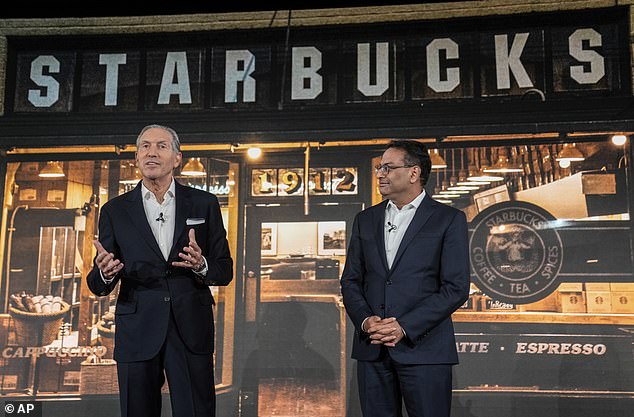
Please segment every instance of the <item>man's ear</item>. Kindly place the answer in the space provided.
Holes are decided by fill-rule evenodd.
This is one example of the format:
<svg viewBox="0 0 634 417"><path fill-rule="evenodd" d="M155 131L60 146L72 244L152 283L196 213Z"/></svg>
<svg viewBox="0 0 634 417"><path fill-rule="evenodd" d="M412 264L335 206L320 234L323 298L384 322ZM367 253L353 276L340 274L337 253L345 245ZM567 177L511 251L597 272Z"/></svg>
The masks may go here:
<svg viewBox="0 0 634 417"><path fill-rule="evenodd" d="M413 166L414 170L413 170L411 175L410 176L410 183L412 183L412 184L420 181L421 169L419 166Z"/></svg>

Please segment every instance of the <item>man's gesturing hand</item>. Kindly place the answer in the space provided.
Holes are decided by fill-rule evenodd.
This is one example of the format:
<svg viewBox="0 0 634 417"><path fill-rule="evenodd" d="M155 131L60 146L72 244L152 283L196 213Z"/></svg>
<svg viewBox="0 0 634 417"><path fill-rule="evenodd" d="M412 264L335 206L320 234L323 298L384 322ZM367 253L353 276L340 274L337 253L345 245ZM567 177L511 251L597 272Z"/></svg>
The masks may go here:
<svg viewBox="0 0 634 417"><path fill-rule="evenodd" d="M97 250L97 255L95 259L96 264L105 279L110 279L114 278L119 271L125 266L117 259L115 259L114 254L107 252L100 242L96 239L92 241L94 245Z"/></svg>
<svg viewBox="0 0 634 417"><path fill-rule="evenodd" d="M194 271L200 271L204 267L204 263L201 249L196 241L194 229L190 229L188 234L189 238L189 242L188 246L184 247L182 252L179 253L179 257L184 261L176 261L172 262L173 267L174 266L192 269Z"/></svg>

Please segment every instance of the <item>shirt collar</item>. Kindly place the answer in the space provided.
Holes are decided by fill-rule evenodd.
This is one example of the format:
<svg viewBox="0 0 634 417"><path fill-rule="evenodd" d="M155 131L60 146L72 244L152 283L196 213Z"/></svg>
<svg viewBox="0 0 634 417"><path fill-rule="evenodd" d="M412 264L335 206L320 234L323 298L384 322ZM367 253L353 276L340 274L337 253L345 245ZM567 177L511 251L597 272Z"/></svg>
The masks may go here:
<svg viewBox="0 0 634 417"><path fill-rule="evenodd" d="M426 194L424 188L421 193L413 200L409 203L403 206L401 210L407 209L411 208L418 209L418 208L422 202ZM396 205L392 200L389 200L387 205L387 209L394 209L398 211L399 211L398 207Z"/></svg>
<svg viewBox="0 0 634 417"><path fill-rule="evenodd" d="M142 181L141 180L143 198L147 200L154 198L156 201L156 197L153 192L146 187ZM173 198L175 194L175 181L173 177L170 185L165 195L169 197L169 198Z"/></svg>

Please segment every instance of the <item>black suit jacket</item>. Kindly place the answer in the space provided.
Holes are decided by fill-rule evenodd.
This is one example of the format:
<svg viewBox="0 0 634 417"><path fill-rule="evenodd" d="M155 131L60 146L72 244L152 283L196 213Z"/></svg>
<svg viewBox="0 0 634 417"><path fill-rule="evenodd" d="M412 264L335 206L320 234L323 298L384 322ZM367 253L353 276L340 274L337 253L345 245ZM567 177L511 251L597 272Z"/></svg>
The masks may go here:
<svg viewBox="0 0 634 417"><path fill-rule="evenodd" d="M359 360L376 360L379 356L381 345L372 345L367 334L360 330L363 320L369 316L396 317L406 333L406 338L388 351L393 359L402 364L454 364L458 362L451 314L465 302L468 297L470 277L467 225L464 213L425 196L405 234L396 254L392 267L388 270L385 249L385 212L387 201L360 212L355 218L345 266L341 280L343 300L348 314L356 329L353 345L352 357Z"/></svg>
<svg viewBox="0 0 634 417"><path fill-rule="evenodd" d="M104 284L96 264L86 278L90 291L99 296L109 295L119 280L121 284L117 301L115 316L116 325L114 359L121 362L137 361L150 359L158 353L165 340L170 312L172 309L182 340L192 352L200 354L212 354L214 329L212 307L214 300L209 290L208 285L227 285L232 279L232 262L217 198L212 194L181 185L176 182L175 193L176 213L174 237L174 244L166 262L148 224L142 201L141 183L133 190L109 201L101 208L99 222L99 240L107 251L111 252L125 265L111 284ZM197 241L208 264L208 271L205 277L200 277L188 269L170 266L172 261L180 260L178 255L188 243L189 228L194 228ZM203 223L187 226L186 219L204 219Z"/></svg>

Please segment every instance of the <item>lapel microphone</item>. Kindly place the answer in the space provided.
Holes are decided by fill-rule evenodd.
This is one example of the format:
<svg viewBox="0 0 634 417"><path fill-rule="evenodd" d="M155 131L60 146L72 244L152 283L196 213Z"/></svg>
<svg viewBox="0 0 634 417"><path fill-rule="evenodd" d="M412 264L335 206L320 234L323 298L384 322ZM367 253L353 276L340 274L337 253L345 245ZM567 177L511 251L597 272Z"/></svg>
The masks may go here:
<svg viewBox="0 0 634 417"><path fill-rule="evenodd" d="M388 221L387 223L388 229L388 233L393 231L397 230L397 226L394 224Z"/></svg>
<svg viewBox="0 0 634 417"><path fill-rule="evenodd" d="M161 221L159 222L165 223L166 220L165 220L163 212L162 211L159 215L159 217L154 220L159 221Z"/></svg>

